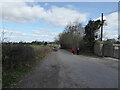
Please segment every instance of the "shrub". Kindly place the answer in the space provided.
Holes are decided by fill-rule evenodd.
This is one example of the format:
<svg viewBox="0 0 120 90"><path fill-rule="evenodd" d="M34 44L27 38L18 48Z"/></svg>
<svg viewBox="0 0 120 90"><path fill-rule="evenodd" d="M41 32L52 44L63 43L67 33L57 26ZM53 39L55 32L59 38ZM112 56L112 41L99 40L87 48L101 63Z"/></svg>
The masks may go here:
<svg viewBox="0 0 120 90"><path fill-rule="evenodd" d="M17 83L21 78L21 76L25 75L25 73L29 72L39 61L40 60L45 56L51 51L51 48L50 48L46 46L43 48L39 48L38 49L38 44L36 49L35 47L37 46L32 47L31 45L20 43L4 43L2 46L3 51L2 49L3 56L2 57L2 61L3 65L2 63L3 68L1 69L3 69L2 76L2 87L13 87L13 85Z"/></svg>
<svg viewBox="0 0 120 90"><path fill-rule="evenodd" d="M34 52L33 48L27 45L19 44L13 44L15 45L11 44L3 44L2 47L2 55L3 53L2 58L3 71L5 72L9 71L13 71L20 67L21 67L30 61L33 60L34 56Z"/></svg>

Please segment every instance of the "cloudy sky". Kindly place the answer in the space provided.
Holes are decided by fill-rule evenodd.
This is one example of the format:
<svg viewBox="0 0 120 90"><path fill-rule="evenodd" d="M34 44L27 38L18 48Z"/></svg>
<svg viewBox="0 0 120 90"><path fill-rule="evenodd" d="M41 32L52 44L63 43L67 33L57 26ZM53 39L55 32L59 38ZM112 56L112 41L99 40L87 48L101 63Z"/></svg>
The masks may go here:
<svg viewBox="0 0 120 90"><path fill-rule="evenodd" d="M76 20L80 22L84 27L90 19L95 20L101 17L101 13L104 13L104 19L106 19L107 26L104 26L104 37L107 38L117 38L118 34L118 2L25 2L25 0L22 1L24 2L8 2L0 3L0 31L1 33L4 28L5 32L5 37L10 37L6 40L11 41L18 41L16 42L23 41L29 41L29 42L34 40L41 41L53 41L55 37L64 30L64 28L68 23L76 21Z"/></svg>

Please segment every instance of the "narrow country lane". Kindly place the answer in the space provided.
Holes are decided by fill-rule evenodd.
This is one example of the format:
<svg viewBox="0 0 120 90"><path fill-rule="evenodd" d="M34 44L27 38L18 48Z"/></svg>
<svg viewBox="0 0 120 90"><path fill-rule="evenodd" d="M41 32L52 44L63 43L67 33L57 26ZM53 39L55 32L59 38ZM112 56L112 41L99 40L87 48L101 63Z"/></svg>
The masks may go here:
<svg viewBox="0 0 120 90"><path fill-rule="evenodd" d="M118 61L104 58L96 58L79 55L80 56L74 55L73 55L69 52L64 50L60 50L56 52L53 52L46 57L42 62L38 63L38 65L19 82L15 87L24 88L117 88L118 86Z"/></svg>

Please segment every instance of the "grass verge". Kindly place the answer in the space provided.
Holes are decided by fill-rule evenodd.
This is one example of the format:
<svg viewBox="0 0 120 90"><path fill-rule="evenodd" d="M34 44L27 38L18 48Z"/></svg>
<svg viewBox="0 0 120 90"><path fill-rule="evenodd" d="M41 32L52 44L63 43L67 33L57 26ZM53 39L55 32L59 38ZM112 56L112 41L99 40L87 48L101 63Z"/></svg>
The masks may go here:
<svg viewBox="0 0 120 90"><path fill-rule="evenodd" d="M42 46L34 45L30 46L33 47L36 53L36 50L41 52L42 53L38 53L38 51L35 57L36 58L31 61L27 63L25 64L27 65L17 68L15 71L7 73L1 73L3 74L2 77L2 87L4 88L8 88L13 87L20 81L23 76L24 78L24 75L31 71L36 65L39 61L43 59L45 56L51 52L51 48L50 48L46 46Z"/></svg>

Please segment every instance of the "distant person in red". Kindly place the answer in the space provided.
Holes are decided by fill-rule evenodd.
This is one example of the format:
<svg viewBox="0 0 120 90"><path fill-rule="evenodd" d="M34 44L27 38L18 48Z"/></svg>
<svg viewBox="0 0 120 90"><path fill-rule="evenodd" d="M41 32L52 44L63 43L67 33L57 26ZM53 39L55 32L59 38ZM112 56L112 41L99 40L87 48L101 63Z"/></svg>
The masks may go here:
<svg viewBox="0 0 120 90"><path fill-rule="evenodd" d="M72 53L74 54L75 53L75 49L73 47L72 49Z"/></svg>

